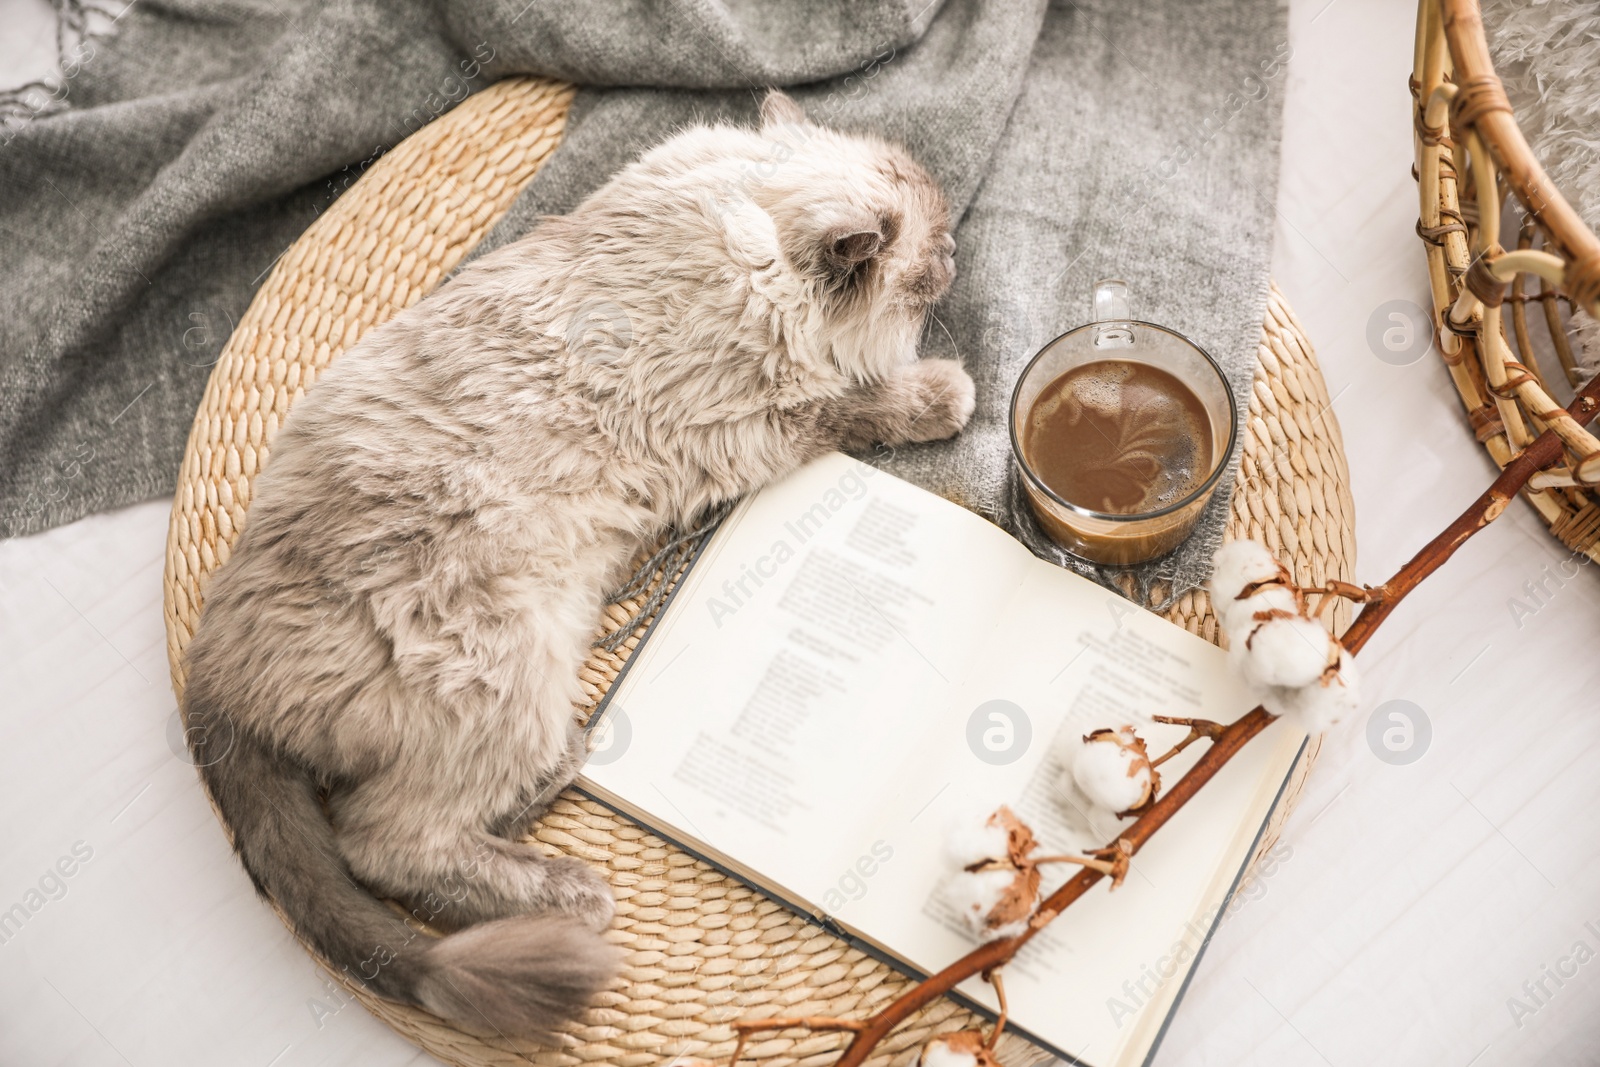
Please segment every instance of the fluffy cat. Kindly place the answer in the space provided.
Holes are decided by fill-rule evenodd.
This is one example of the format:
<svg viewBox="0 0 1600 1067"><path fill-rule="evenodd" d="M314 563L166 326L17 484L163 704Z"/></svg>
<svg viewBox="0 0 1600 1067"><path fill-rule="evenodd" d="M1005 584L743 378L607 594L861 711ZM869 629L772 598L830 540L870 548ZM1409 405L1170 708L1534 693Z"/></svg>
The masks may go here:
<svg viewBox="0 0 1600 1067"><path fill-rule="evenodd" d="M576 858L550 858L518 838L582 766L586 750L574 717L578 678L606 593L626 577L632 558L667 527L763 485L827 450L940 439L958 432L973 411L973 382L956 362L916 358L924 318L954 276L948 207L935 182L899 147L813 126L789 97L774 92L762 103L762 128L693 127L649 151L566 216L546 219L529 236L486 257L341 356L285 421L230 559L210 584L199 629L187 652L186 718L225 752L198 762L251 879L325 958L377 993L479 1030L538 1036L574 1017L615 974L618 954L602 940L615 905L605 880ZM440 939L415 934L378 896L456 931Z"/></svg>

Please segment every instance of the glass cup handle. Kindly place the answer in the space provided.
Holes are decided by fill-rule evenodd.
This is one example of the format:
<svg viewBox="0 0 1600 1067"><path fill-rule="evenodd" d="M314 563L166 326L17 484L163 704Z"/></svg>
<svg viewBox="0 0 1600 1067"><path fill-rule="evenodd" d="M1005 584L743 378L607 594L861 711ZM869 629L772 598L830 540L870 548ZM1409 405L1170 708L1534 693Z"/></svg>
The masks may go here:
<svg viewBox="0 0 1600 1067"><path fill-rule="evenodd" d="M1096 349L1124 348L1134 345L1134 335L1132 327L1132 315L1126 282L1120 279L1103 279L1094 283L1092 290L1093 318L1092 343Z"/></svg>

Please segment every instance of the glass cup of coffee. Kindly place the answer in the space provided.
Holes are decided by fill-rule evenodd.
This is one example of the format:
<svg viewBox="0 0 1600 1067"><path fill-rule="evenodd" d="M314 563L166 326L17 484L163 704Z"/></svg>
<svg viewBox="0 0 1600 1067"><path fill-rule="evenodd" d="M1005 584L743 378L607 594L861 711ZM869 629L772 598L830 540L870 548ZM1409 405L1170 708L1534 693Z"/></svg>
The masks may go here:
<svg viewBox="0 0 1600 1067"><path fill-rule="evenodd" d="M1237 406L1221 367L1202 349L1175 331L1131 317L1126 282L1112 279L1094 284L1094 320L1051 341L1026 366L1014 390L1010 414L1011 444L1033 512L1051 540L1075 555L1098 564L1127 565L1150 560L1173 550L1189 535L1225 470L1237 437Z"/></svg>

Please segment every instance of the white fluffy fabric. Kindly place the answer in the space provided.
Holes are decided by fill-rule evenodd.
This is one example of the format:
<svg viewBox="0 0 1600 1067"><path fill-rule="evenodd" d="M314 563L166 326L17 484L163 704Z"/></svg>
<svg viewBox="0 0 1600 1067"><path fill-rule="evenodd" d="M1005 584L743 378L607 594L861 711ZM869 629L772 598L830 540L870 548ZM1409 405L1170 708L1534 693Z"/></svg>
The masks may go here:
<svg viewBox="0 0 1600 1067"><path fill-rule="evenodd" d="M960 914L968 929L975 935L987 941L1010 935L1002 929L996 930L989 927L988 918L1004 892L1010 887L1017 873L1009 868L975 872L960 871L948 878L943 887L944 897Z"/></svg>
<svg viewBox="0 0 1600 1067"><path fill-rule="evenodd" d="M1271 580L1280 574L1279 564L1266 547L1255 540L1243 539L1225 543L1214 556L1213 572L1208 584L1214 610L1226 627L1229 619L1237 613L1240 603L1236 598L1250 584Z"/></svg>
<svg viewBox="0 0 1600 1067"><path fill-rule="evenodd" d="M1115 812L1121 812L1138 805L1145 799L1151 782L1148 762L1111 739L1080 742L1078 752L1072 764L1072 774L1080 790L1097 806ZM1137 761L1138 769L1129 774Z"/></svg>
<svg viewBox="0 0 1600 1067"><path fill-rule="evenodd" d="M1590 228L1600 229L1600 70L1600 7L1591 0L1483 0L1482 11L1491 53L1522 132L1554 183ZM1583 312L1574 313L1574 324L1582 346L1581 365L1591 375L1600 369L1600 324Z"/></svg>
<svg viewBox="0 0 1600 1067"><path fill-rule="evenodd" d="M951 820L945 830L944 847L946 856L954 866L964 868L989 860L998 860L1007 858L1007 833L1002 827L991 822L994 808L962 813Z"/></svg>
<svg viewBox="0 0 1600 1067"><path fill-rule="evenodd" d="M1310 684L1317 679L1330 663L1334 652L1331 635L1317 622L1299 615L1289 618L1273 618L1260 623L1241 641L1233 642L1229 651L1240 665L1244 677L1254 685L1266 687L1278 686L1296 688Z"/></svg>

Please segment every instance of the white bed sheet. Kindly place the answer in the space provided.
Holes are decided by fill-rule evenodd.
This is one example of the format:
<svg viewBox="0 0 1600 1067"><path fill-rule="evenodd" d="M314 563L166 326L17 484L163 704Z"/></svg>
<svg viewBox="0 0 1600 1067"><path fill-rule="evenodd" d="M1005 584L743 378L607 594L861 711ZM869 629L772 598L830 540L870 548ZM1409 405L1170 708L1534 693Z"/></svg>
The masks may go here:
<svg viewBox="0 0 1600 1067"><path fill-rule="evenodd" d="M1218 932L1155 1061L1160 1067L1594 1064L1600 1056L1600 963L1590 959L1557 986L1544 969L1572 971L1577 941L1600 953L1600 779L1587 764L1600 740L1600 575L1579 573L1518 624L1509 602L1569 557L1520 503L1402 608L1362 656L1370 705L1408 699L1431 719L1432 744L1419 762L1394 767L1373 755L1360 722L1333 734L1284 837L1292 851ZM341 1009L318 971L248 887L173 737L175 706L167 678L160 581L168 504L157 500L0 546L0 912L45 885L55 895L0 946L0 1064L392 1065L434 1062L354 1005ZM1408 91L1413 6L1396 0L1293 0L1285 142L1275 274L1318 348L1345 437L1357 502L1361 579L1379 582L1476 495L1492 476L1434 355L1399 367L1378 359L1365 340L1370 317L1388 300L1427 301L1417 238ZM36 0L0 0L0 84L18 84L49 64L49 10ZM65 857L71 877L45 877Z"/></svg>

